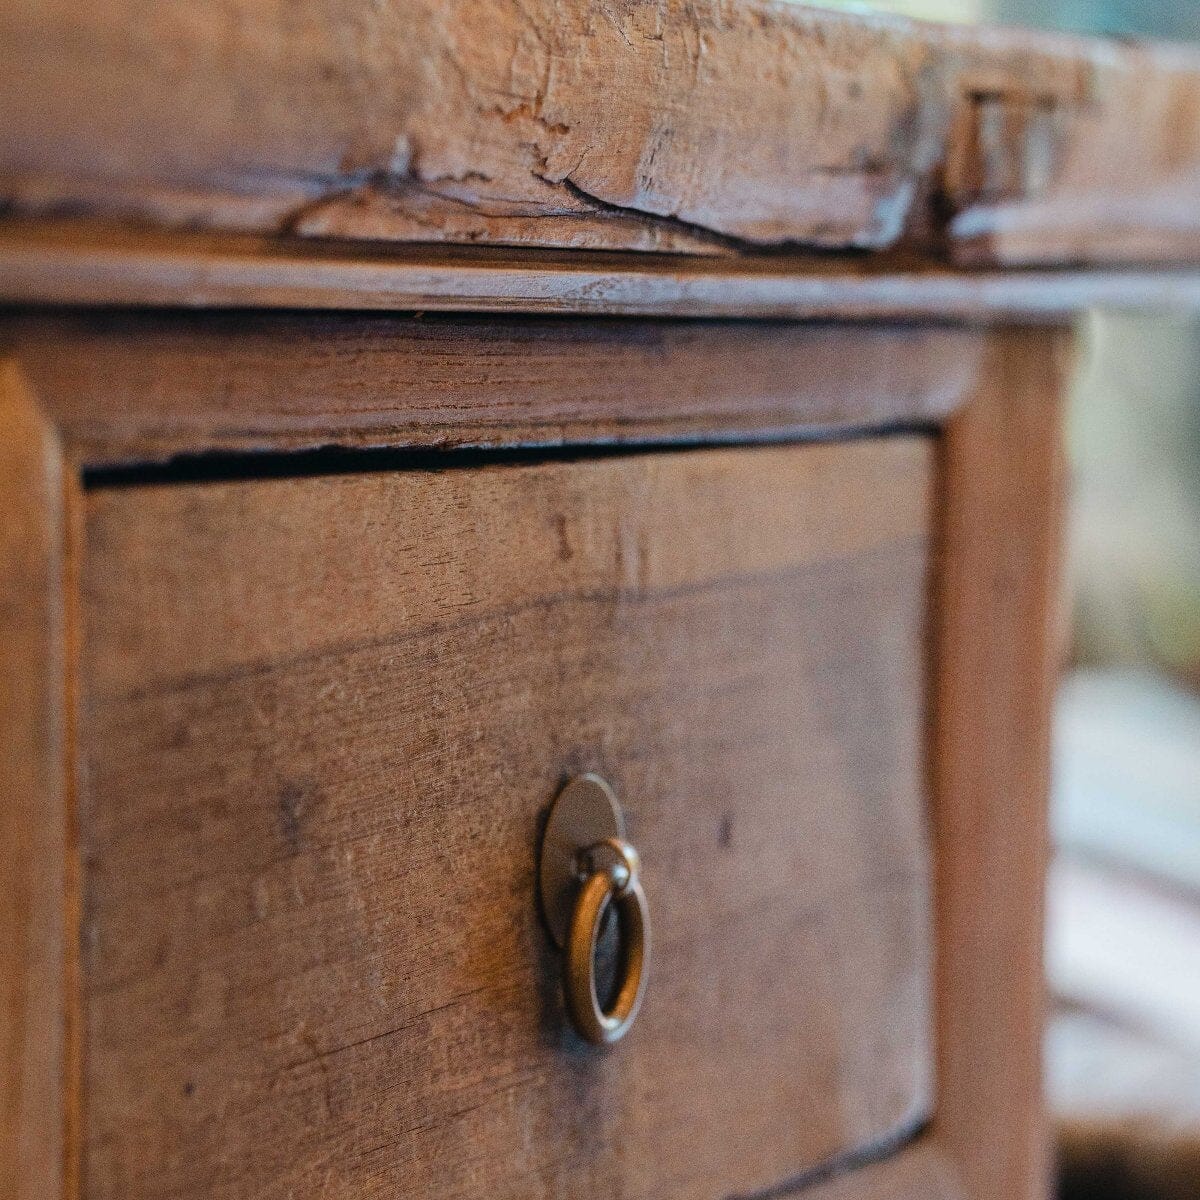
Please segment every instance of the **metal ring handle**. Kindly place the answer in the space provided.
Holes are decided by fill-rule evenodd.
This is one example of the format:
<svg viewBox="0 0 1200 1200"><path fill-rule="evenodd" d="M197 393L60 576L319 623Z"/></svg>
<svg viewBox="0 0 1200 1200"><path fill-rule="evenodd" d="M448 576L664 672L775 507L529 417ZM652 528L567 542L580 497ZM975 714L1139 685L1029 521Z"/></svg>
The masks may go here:
<svg viewBox="0 0 1200 1200"><path fill-rule="evenodd" d="M579 1034L594 1045L611 1045L624 1036L637 1018L645 991L649 953L649 918L647 901L638 876L638 855L623 839L606 838L584 851L588 855L605 846L618 856L608 867L592 870L580 889L571 916L564 963L564 993L569 1014ZM621 951L621 980L611 1011L603 1011L596 992L595 951L604 914L611 903L617 905Z"/></svg>

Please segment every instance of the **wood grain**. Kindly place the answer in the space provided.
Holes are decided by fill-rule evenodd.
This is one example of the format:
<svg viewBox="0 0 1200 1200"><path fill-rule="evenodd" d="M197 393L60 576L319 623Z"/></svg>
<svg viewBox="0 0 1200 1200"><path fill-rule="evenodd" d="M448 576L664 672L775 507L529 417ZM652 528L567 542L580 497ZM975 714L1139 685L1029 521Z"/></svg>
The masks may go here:
<svg viewBox="0 0 1200 1200"><path fill-rule="evenodd" d="M1194 259L1200 246L1200 53L1184 48L1129 46L992 29L961 30L760 0L634 0L614 6L598 0L303 0L288 4L225 0L198 9L186 0L11 0L0 13L0 194L15 211L106 213L153 224L362 239L734 253L749 247L799 244L838 249L962 243L972 255L1002 262Z"/></svg>
<svg viewBox="0 0 1200 1200"><path fill-rule="evenodd" d="M63 1194L68 1157L69 1054L68 1017L70 978L67 938L67 893L66 666L63 570L65 554L64 478L57 440L13 363L0 361L0 616L0 889L0 1199L41 1200Z"/></svg>
<svg viewBox="0 0 1200 1200"><path fill-rule="evenodd" d="M445 311L707 318L1008 322L1063 324L1088 307L1200 311L1200 274L1195 268L1006 270L963 269L911 254L830 257L791 253L716 257L407 246L395 248L284 238L127 230L92 222L0 220L0 298L12 303L158 307Z"/></svg>
<svg viewBox="0 0 1200 1200"><path fill-rule="evenodd" d="M1060 407L1067 367L1064 342L1044 333L1015 330L993 340L979 395L951 420L944 435L942 529L938 593L937 716L935 744L935 851L938 885L938 1097L933 1132L954 1161L971 1200L1039 1200L1049 1192L1048 1146L1040 1074L1044 1005L1042 945L1051 702L1061 643L1056 626L1062 468Z"/></svg>
<svg viewBox="0 0 1200 1200"><path fill-rule="evenodd" d="M640 444L827 434L837 430L938 423L975 389L981 354L979 336L963 330L712 323L324 316L238 313L226 315L77 314L0 319L0 344L21 362L74 459L89 466L152 461L174 455L329 447L497 447Z"/></svg>
<svg viewBox="0 0 1200 1200"><path fill-rule="evenodd" d="M803 1195L806 1200L969 1200L954 1169L931 1135L923 1134L911 1144L876 1162L848 1162L840 1169L835 1169L829 1178L800 1181L798 1187L744 1200L782 1200L788 1196Z"/></svg>
<svg viewBox="0 0 1200 1200"><path fill-rule="evenodd" d="M87 1183L89 1198L280 1196L639 1197L753 1194L850 1151L903 1141L927 1116L930 1100L930 908L923 742L933 440L900 436L849 445L679 452L581 462L92 490L87 497L84 861L86 865ZM655 958L645 1009L630 1037L608 1056L585 1051L565 1029L552 954L536 919L532 882L539 816L566 774L591 767L613 779L628 809L655 923Z"/></svg>
<svg viewBox="0 0 1200 1200"><path fill-rule="evenodd" d="M963 156L974 162L956 188L953 162L948 171L953 217L947 230L956 260L1014 265L1035 262L1131 262L1196 261L1200 253L1200 215L1196 202L1200 179L1200 97L1194 48L1140 45L1124 46L1119 60L1096 61L1088 86L1090 97L1069 115L1034 88L1007 94L984 93L977 97L963 144L974 147Z"/></svg>

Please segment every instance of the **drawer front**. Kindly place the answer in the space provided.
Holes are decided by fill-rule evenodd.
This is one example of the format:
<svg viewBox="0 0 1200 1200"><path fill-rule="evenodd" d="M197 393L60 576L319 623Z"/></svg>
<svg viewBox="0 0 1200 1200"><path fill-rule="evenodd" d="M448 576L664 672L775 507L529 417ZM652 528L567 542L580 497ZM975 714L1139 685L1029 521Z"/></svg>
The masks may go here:
<svg viewBox="0 0 1200 1200"><path fill-rule="evenodd" d="M931 1107L931 903L925 784L932 440L914 434L840 445L680 452L569 462L101 488L88 492L83 587L84 1120L86 1193L92 1197L723 1197L771 1187L848 1152L885 1144L921 1122ZM605 1052L581 1043L563 1014L558 958L539 921L534 884L540 822L563 780L584 769L602 772L619 792L642 863L655 941L644 1008L627 1039Z"/></svg>

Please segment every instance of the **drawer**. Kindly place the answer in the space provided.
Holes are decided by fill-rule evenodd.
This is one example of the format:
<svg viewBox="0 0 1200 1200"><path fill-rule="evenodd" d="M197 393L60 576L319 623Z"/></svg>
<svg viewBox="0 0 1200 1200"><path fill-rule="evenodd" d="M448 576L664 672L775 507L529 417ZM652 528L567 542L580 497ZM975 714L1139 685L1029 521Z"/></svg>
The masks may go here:
<svg viewBox="0 0 1200 1200"><path fill-rule="evenodd" d="M84 1189L88 1197L721 1197L752 1194L901 1144L931 1112L931 872L927 803L928 632L934 440L914 433L833 445L683 451L546 461L95 487L86 493L81 592ZM616 787L641 864L654 935L645 1003L627 1038L603 1051L583 1043L563 1011L560 957L542 926L536 901L537 849L545 812L566 779L596 770Z"/></svg>

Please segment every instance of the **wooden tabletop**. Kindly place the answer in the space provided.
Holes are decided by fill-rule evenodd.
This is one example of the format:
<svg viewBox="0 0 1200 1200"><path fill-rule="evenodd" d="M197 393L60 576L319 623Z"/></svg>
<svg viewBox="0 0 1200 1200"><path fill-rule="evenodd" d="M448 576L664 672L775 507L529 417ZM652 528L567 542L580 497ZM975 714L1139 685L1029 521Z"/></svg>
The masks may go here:
<svg viewBox="0 0 1200 1200"><path fill-rule="evenodd" d="M752 314L801 315L821 305L763 300L762 277L812 278L811 254L886 255L884 275L896 275L896 254L922 269L1135 268L1200 263L1200 50L977 27L961 28L758 0L310 0L264 5L258 1L12 0L0 13L0 206L22 222L6 231L0 297L62 299L64 287L31 286L10 252L27 241L28 219L100 220L117 227L253 237L257 262L266 243L445 243L598 252L648 251L733 267ZM410 278L399 294L416 299L424 285ZM64 295L88 301L87 287L73 282ZM646 311L676 311L660 300Z"/></svg>

